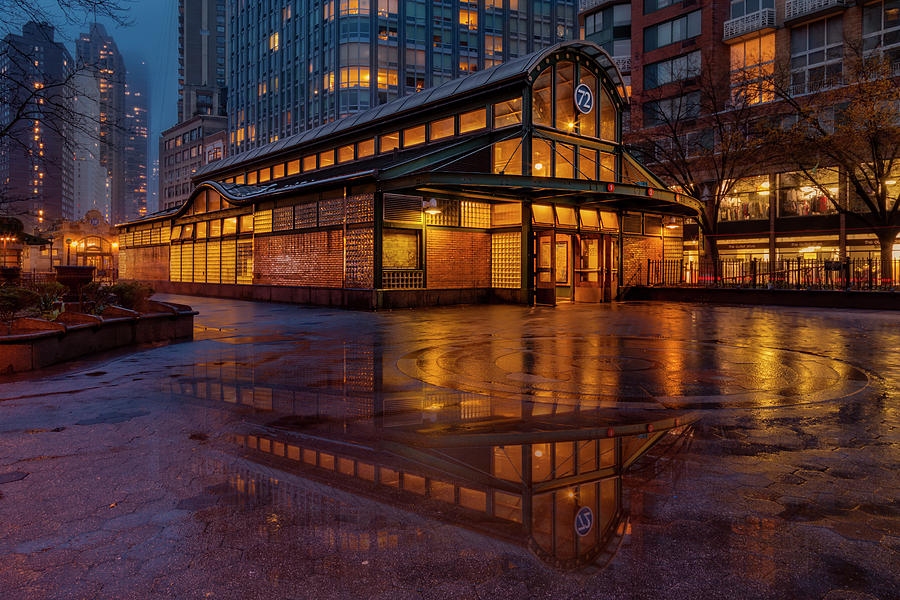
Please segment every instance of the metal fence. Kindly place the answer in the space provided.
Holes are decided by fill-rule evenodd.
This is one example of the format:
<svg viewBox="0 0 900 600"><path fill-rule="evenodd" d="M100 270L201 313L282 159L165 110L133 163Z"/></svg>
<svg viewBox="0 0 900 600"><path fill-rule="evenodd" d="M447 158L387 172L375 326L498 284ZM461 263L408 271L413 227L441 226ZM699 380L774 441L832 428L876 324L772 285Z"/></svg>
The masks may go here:
<svg viewBox="0 0 900 600"><path fill-rule="evenodd" d="M880 258L862 258L838 260L814 260L798 258L794 259L780 259L774 262L755 260L722 259L718 261L647 260L647 284L651 286L705 287L808 289L857 290L878 290L893 289L900 286L900 260L892 260L891 271L883 273Z"/></svg>

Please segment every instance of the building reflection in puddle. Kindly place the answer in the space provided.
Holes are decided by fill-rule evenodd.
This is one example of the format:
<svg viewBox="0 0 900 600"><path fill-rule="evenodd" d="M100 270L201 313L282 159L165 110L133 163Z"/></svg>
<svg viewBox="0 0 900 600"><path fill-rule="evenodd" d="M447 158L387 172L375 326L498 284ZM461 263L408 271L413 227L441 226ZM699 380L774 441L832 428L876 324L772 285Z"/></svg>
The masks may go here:
<svg viewBox="0 0 900 600"><path fill-rule="evenodd" d="M275 368L265 357L244 355L250 349L222 351L221 359L195 365L193 372L170 384L179 401L210 401L254 408L242 428L227 436L239 452L262 469L272 466L327 485L349 494L379 500L441 521L454 523L530 549L540 559L562 570L607 563L627 528L627 512L623 502L622 477L632 465L660 441L670 442L690 435L695 414L670 411L628 410L583 406L571 399L540 401L498 398L425 386L388 393L374 394L373 381L381 376L370 357L340 357L314 373L293 372L290 377L259 376L261 371ZM252 472L229 478L236 493L253 496L266 476L254 477ZM362 533L345 542L355 549L372 547L388 541Z"/></svg>

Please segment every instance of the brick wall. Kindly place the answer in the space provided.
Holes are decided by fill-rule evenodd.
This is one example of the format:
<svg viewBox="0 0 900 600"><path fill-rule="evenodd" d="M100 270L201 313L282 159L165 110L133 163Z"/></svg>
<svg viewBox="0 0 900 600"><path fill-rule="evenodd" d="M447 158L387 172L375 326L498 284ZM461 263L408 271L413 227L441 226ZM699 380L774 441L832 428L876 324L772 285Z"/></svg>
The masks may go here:
<svg viewBox="0 0 900 600"><path fill-rule="evenodd" d="M663 259L663 243L661 237L623 236L623 282L625 286L636 285L647 285L647 259Z"/></svg>
<svg viewBox="0 0 900 600"><path fill-rule="evenodd" d="M124 279L146 281L169 281L169 245L121 249L118 254L119 266L119 278Z"/></svg>
<svg viewBox="0 0 900 600"><path fill-rule="evenodd" d="M291 285L340 287L343 283L343 233L341 229L327 230L257 237L254 241L254 283L265 285Z"/></svg>
<svg viewBox="0 0 900 600"><path fill-rule="evenodd" d="M427 288L458 288L491 287L491 237L489 233L448 229L428 228L426 242Z"/></svg>

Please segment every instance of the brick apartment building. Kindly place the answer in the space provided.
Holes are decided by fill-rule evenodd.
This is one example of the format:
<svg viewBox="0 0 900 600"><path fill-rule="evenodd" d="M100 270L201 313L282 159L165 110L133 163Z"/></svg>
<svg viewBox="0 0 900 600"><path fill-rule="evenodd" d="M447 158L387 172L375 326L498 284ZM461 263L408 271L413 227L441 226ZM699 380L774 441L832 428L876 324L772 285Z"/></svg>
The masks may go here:
<svg viewBox="0 0 900 600"><path fill-rule="evenodd" d="M619 0L580 0L579 19L583 38L598 43L611 53L630 85L630 143L640 145L641 137L658 125L652 116L666 111L676 99L699 93L702 69L709 69L712 77L738 85L748 70L770 75L777 65L789 65L793 94L802 95L830 85L840 85L854 51L880 52L896 66L900 64L900 1L854 2L847 0L732 0L726 3L707 0L647 0L630 2ZM719 210L718 246L721 258L772 260L784 258L830 259L840 257L878 257L880 245L872 232L840 214L815 186L784 165L770 164L763 155L758 161L759 169L738 181ZM685 226L686 258L696 257L700 251L696 226ZM764 115L776 110L773 95L760 94L756 115ZM839 185L843 172L833 183L843 207L849 203L847 185ZM900 170L886 181L891 198L900 193ZM900 244L894 244L894 259L900 259Z"/></svg>

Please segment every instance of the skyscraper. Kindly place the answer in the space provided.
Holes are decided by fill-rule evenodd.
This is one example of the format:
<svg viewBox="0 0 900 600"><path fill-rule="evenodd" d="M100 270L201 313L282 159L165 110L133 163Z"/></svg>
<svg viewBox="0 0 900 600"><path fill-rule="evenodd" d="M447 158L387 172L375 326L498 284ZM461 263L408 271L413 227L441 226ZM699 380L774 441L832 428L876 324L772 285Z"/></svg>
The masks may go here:
<svg viewBox="0 0 900 600"><path fill-rule="evenodd" d="M179 0L179 94L178 117L179 123L184 122L196 115L224 115L226 107L225 97L226 73L226 0Z"/></svg>
<svg viewBox="0 0 900 600"><path fill-rule="evenodd" d="M73 80L75 91L72 107L75 124L71 139L74 168L74 191L73 206L74 218L80 218L90 210L98 210L109 220L110 206L110 181L107 169L102 166L100 158L100 122L99 91L96 79L87 70L76 73Z"/></svg>
<svg viewBox="0 0 900 600"><path fill-rule="evenodd" d="M0 55L0 123L10 129L0 140L0 212L21 217L29 228L37 227L43 220L73 217L72 150L67 144L70 137L73 61L65 47L54 39L54 28L48 24L29 22L23 26L22 35L10 34L5 37Z"/></svg>
<svg viewBox="0 0 900 600"><path fill-rule="evenodd" d="M125 123L126 127L125 160L125 203L128 219L147 214L148 140L148 96L146 66L142 62L137 68L129 72L126 87L126 104Z"/></svg>
<svg viewBox="0 0 900 600"><path fill-rule="evenodd" d="M263 2L232 2L228 19L229 45L228 108L230 153L244 151L421 90L573 37L576 29L575 0L407 0L270 0Z"/></svg>
<svg viewBox="0 0 900 600"><path fill-rule="evenodd" d="M75 45L78 63L88 68L97 81L99 93L100 123L100 150L101 164L108 170L111 181L111 206L110 217L113 222L125 220L131 212L126 203L126 163L124 150L127 140L126 70L123 59L114 41L107 33L103 25L93 23L88 33L81 34Z"/></svg>

